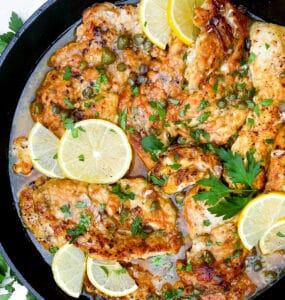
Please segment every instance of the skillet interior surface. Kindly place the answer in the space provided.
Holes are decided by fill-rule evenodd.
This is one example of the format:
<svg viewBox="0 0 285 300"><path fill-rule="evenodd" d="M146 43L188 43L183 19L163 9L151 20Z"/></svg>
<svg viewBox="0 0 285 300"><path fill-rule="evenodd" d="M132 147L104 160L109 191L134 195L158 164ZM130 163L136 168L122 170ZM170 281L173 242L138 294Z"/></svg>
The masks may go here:
<svg viewBox="0 0 285 300"><path fill-rule="evenodd" d="M9 138L14 114L20 97L26 82L42 56L67 29L80 19L83 11L95 2L92 0L50 0L33 15L25 24L0 58L0 87L2 102L1 115L0 119L1 129L0 182L3 189L0 204L0 210L1 214L0 221L1 226L0 237L0 250L8 261L14 271L19 278L35 295L39 299L74 299L69 297L58 288L53 279L50 266L45 261L32 242L25 228L23 227L13 200L11 185L8 172L9 160ZM285 283L285 277L268 289L256 298L261 299L279 299L283 289L281 285ZM118 1L115 3L127 3L136 1ZM84 295L79 299L88 299Z"/></svg>

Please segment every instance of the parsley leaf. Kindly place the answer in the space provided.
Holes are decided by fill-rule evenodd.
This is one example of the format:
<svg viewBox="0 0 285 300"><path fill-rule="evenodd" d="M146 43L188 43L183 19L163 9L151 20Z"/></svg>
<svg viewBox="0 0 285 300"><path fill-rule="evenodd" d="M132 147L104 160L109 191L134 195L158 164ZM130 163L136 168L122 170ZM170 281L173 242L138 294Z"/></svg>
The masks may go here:
<svg viewBox="0 0 285 300"><path fill-rule="evenodd" d="M13 31L13 32L17 32L21 27L23 24L23 22L21 18L14 12L12 12L9 23L9 29Z"/></svg>
<svg viewBox="0 0 285 300"><path fill-rule="evenodd" d="M256 161L253 156L254 152L251 150L246 153L247 165L244 164L243 159L239 153L234 153L229 150L225 150L224 148L216 149L216 152L220 158L224 163L227 172L231 179L235 183L240 183L253 188L253 183L257 175L261 172L260 161Z"/></svg>
<svg viewBox="0 0 285 300"><path fill-rule="evenodd" d="M225 200L220 201L218 204L207 209L211 212L211 213L219 217L223 215L223 219L228 219L232 217L238 213L251 199L253 197L250 195L247 197L242 197L234 196Z"/></svg>
<svg viewBox="0 0 285 300"><path fill-rule="evenodd" d="M172 290L168 290L163 292L163 294L165 298L165 300L168 300L181 299L181 294L182 296L183 289L179 288L178 289Z"/></svg>
<svg viewBox="0 0 285 300"><path fill-rule="evenodd" d="M239 183L243 185L243 189L232 189L227 186L218 178L210 174L208 178L201 179L197 183L201 185L210 188L205 191L200 192L193 197L197 201L205 201L205 204L209 206L208 211L217 216L223 216L223 219L227 219L232 217L240 211L252 198L256 192L253 186L253 183L256 177L261 171L260 162L255 160L253 156L254 152L252 149L246 153L247 164L244 164L243 160L240 154L231 152L232 151L221 148L215 150L224 164L224 166L229 177L235 184Z"/></svg>
<svg viewBox="0 0 285 300"><path fill-rule="evenodd" d="M222 198L229 195L231 191L227 186L222 183L219 179L211 174L210 174L209 178L204 178L196 182L200 185L206 186L212 188L208 191L203 191L198 194L194 196L194 200L199 201L207 200L205 201L206 205L213 205L215 204Z"/></svg>
<svg viewBox="0 0 285 300"><path fill-rule="evenodd" d="M71 73L72 69L69 65L67 68L66 66L63 76L63 80L67 80L66 81L70 79L71 77Z"/></svg>
<svg viewBox="0 0 285 300"><path fill-rule="evenodd" d="M2 53L7 46L10 41L11 41L15 34L20 28L23 24L23 22L21 18L14 12L11 13L9 24L9 29L12 30L8 32L0 35L0 54Z"/></svg>

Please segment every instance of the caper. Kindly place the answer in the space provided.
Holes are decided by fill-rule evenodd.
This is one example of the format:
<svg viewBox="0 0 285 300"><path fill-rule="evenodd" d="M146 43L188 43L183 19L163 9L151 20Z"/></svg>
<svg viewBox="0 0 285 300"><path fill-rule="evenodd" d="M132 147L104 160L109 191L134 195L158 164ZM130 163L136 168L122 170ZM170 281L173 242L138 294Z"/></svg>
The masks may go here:
<svg viewBox="0 0 285 300"><path fill-rule="evenodd" d="M160 205L159 201L155 200L153 201L152 202L150 206L150 209L151 211L155 211L159 209Z"/></svg>
<svg viewBox="0 0 285 300"><path fill-rule="evenodd" d="M261 270L263 266L262 267L262 263L261 260L257 260L254 262L253 269L256 273L257 272Z"/></svg>
<svg viewBox="0 0 285 300"><path fill-rule="evenodd" d="M285 111L285 101L282 101L281 103L280 101L279 108L280 113L284 113Z"/></svg>
<svg viewBox="0 0 285 300"><path fill-rule="evenodd" d="M140 64L139 69L139 74L144 75L148 72L148 66L145 64Z"/></svg>
<svg viewBox="0 0 285 300"><path fill-rule="evenodd" d="M127 81L130 86L134 86L136 85L137 75L136 73L132 72L131 72Z"/></svg>
<svg viewBox="0 0 285 300"><path fill-rule="evenodd" d="M143 46L146 51L150 51L153 45L148 39L145 39L144 44L143 42Z"/></svg>
<svg viewBox="0 0 285 300"><path fill-rule="evenodd" d="M147 81L147 77L143 75L139 75L137 78L137 83L140 84L145 84Z"/></svg>
<svg viewBox="0 0 285 300"><path fill-rule="evenodd" d="M85 88L82 92L83 97L86 98L90 99L91 98L94 96L94 91L92 87L89 87Z"/></svg>
<svg viewBox="0 0 285 300"><path fill-rule="evenodd" d="M180 192L175 195L175 199L176 203L181 204L183 203L185 196L186 195L182 192Z"/></svg>
<svg viewBox="0 0 285 300"><path fill-rule="evenodd" d="M127 65L124 63L119 63L117 66L117 70L120 72L124 72L127 68Z"/></svg>
<svg viewBox="0 0 285 300"><path fill-rule="evenodd" d="M117 40L117 48L120 50L122 50L126 48L130 45L130 38L128 36L124 35L120 35Z"/></svg>
<svg viewBox="0 0 285 300"><path fill-rule="evenodd" d="M227 101L224 99L220 99L219 101L218 99L217 106L221 109L228 107L227 106Z"/></svg>
<svg viewBox="0 0 285 300"><path fill-rule="evenodd" d="M84 70L88 65L88 63L84 60L80 62L80 70Z"/></svg>
<svg viewBox="0 0 285 300"><path fill-rule="evenodd" d="M55 114L59 114L60 113L60 109L58 105L54 103L52 105L52 112Z"/></svg>
<svg viewBox="0 0 285 300"><path fill-rule="evenodd" d="M144 43L145 39L143 35L144 34L135 34L133 37L133 41L136 47L137 45L138 47L142 45Z"/></svg>
<svg viewBox="0 0 285 300"><path fill-rule="evenodd" d="M264 272L265 280L268 284L269 283L273 281L277 278L277 273L275 271L271 270L267 270L265 271Z"/></svg>
<svg viewBox="0 0 285 300"><path fill-rule="evenodd" d="M205 251L204 252L201 258L202 258L203 261L208 264L212 264L215 260L214 256L213 255L210 251L207 250Z"/></svg>
<svg viewBox="0 0 285 300"><path fill-rule="evenodd" d="M239 101L237 105L237 107L239 110L243 110L247 108L247 103L244 101Z"/></svg>
<svg viewBox="0 0 285 300"><path fill-rule="evenodd" d="M43 110L43 105L42 103L38 103L34 102L31 107L32 113L37 114L41 114Z"/></svg>
<svg viewBox="0 0 285 300"><path fill-rule="evenodd" d="M115 62L116 58L116 57L115 53L108 48L104 47L102 50L101 63L104 64L111 64Z"/></svg>

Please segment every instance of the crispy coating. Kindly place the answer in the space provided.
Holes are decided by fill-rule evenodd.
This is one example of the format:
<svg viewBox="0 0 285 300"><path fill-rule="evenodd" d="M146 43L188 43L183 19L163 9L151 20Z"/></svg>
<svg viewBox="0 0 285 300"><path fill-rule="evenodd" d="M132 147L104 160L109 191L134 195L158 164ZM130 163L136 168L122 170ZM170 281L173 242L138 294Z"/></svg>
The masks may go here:
<svg viewBox="0 0 285 300"><path fill-rule="evenodd" d="M267 174L267 180L265 188L266 191L285 191L285 126L283 125L280 129L277 135L273 146L274 150L271 153L269 166Z"/></svg>
<svg viewBox="0 0 285 300"><path fill-rule="evenodd" d="M211 173L218 177L221 175L222 168L218 159L213 153L204 153L199 147L173 146L160 157L156 165L150 172L158 178L162 178L165 174L167 178L166 184L162 186L163 191L170 195L181 191L191 185L194 185L199 180Z"/></svg>
<svg viewBox="0 0 285 300"><path fill-rule="evenodd" d="M13 140L13 154L17 159L17 160L13 165L13 171L18 174L29 175L33 169L33 165L29 154L28 147L28 142L27 138L23 136L19 136Z"/></svg>
<svg viewBox="0 0 285 300"><path fill-rule="evenodd" d="M59 247L73 238L68 230L75 230L81 222L82 214L90 217L90 224L84 232L75 239L74 244L81 248L94 258L127 261L138 258L145 258L164 253L176 253L180 248L181 240L176 228L176 212L170 201L161 193L157 191L143 179L124 179L118 182L121 193L133 193L134 200L127 198L123 198L112 192L112 187L101 185L93 185L70 180L49 180L24 189L20 195L20 208L24 223L34 234L40 243L48 250L51 246ZM133 223L140 218L135 230ZM154 201L156 203L155 210L152 205Z"/></svg>

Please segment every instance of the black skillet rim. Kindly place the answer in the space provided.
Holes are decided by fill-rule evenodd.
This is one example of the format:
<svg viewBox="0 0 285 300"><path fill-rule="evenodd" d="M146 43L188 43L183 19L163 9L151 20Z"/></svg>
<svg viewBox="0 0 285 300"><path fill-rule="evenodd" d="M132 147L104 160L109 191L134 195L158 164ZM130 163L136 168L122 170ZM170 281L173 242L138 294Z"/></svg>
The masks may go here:
<svg viewBox="0 0 285 300"><path fill-rule="evenodd" d="M7 201L7 199L13 199L8 171L9 157L8 153L10 133L13 117L17 104L19 98L28 78L39 60L46 51L60 35L64 32L73 24L80 19L84 9L99 1L87 0L48 0L45 4L38 9L25 23L16 35L0 57L0 93L2 100L0 114L1 142L0 147L1 151L0 160L0 181L3 189L0 204L0 212L2 215L0 218L0 250L13 271L23 284L34 293L37 299L72 299L60 290L55 283L53 279L50 266L45 262L36 248L30 240L19 218L13 201ZM285 282L285 278L283 278L256 298L261 299L273 299L282 293L282 286ZM80 299L87 299L81 295Z"/></svg>

